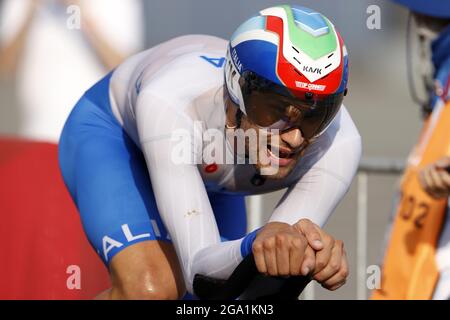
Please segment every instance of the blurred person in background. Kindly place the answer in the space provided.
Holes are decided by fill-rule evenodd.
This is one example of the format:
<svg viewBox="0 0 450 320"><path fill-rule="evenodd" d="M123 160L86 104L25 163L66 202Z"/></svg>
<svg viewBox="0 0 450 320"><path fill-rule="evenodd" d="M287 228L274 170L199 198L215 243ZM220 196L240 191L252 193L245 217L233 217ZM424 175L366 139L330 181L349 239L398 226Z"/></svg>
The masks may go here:
<svg viewBox="0 0 450 320"><path fill-rule="evenodd" d="M128 56L142 49L144 38L144 23L142 13L142 4L140 0L24 0L20 1L6 0L0 2L0 73L15 82L20 121L16 132L19 136L42 141L57 142L64 123L71 109L83 92L96 82L105 72L112 69Z"/></svg>
<svg viewBox="0 0 450 320"><path fill-rule="evenodd" d="M373 299L450 299L450 225L448 199L450 195L450 99L449 91L450 69L450 1L393 0L411 10L408 24L407 47L409 77L412 97L422 108L425 122L419 140L408 159L407 168L402 179L398 201L395 209L396 215L391 227L389 242L385 256L381 281L381 288L374 292ZM415 84L413 74L419 76L423 91Z"/></svg>

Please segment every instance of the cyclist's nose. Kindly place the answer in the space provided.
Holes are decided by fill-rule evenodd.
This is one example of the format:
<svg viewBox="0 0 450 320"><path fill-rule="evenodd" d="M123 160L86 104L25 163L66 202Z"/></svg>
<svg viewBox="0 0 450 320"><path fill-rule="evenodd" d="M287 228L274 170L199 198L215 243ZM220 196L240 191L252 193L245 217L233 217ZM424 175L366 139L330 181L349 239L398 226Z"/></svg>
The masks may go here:
<svg viewBox="0 0 450 320"><path fill-rule="evenodd" d="M281 134L281 139L286 143L293 149L299 148L304 141L301 131L297 128L298 129L293 129L288 131Z"/></svg>

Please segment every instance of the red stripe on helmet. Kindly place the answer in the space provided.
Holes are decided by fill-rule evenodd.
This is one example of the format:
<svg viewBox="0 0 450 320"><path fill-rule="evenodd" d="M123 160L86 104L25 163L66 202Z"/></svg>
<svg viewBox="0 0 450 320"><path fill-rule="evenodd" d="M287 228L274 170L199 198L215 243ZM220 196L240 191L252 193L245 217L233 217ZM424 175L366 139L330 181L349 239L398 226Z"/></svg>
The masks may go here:
<svg viewBox="0 0 450 320"><path fill-rule="evenodd" d="M274 16L268 16L266 24L267 31L270 31L278 34L280 42L278 48L278 60L276 72L281 82L293 92L295 96L301 97L306 92L310 91L322 95L334 94L340 86L343 74L343 41L338 32L337 34L341 51L341 62L339 67L332 72L322 78L317 80L312 83L302 74L301 70L296 69L289 61L287 61L283 54L283 41L284 37L283 28L283 21L281 18ZM325 90L305 89L300 89L296 84L296 80L304 83L325 86Z"/></svg>

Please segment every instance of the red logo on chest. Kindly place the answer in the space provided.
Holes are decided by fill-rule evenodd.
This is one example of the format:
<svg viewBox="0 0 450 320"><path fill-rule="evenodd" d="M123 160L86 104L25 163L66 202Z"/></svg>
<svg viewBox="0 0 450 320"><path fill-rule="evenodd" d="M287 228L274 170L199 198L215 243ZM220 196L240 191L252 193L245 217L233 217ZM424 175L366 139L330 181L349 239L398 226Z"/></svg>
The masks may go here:
<svg viewBox="0 0 450 320"><path fill-rule="evenodd" d="M215 163L208 165L204 168L204 171L207 173L213 173L217 171L218 169L218 165Z"/></svg>

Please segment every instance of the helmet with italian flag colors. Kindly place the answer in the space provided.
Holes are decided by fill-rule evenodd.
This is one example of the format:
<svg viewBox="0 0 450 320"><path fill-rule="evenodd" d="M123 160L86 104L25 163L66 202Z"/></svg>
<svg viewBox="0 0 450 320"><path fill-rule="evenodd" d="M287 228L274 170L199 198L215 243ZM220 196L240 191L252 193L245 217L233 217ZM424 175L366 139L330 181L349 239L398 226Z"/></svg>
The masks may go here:
<svg viewBox="0 0 450 320"><path fill-rule="evenodd" d="M226 88L231 99L252 122L261 127L284 130L294 127L299 128L306 139L312 139L320 135L328 126L334 118L340 107L347 90L348 70L348 55L342 38L332 23L323 15L313 10L303 7L282 5L263 10L257 15L244 22L234 33L228 45L225 73Z"/></svg>

